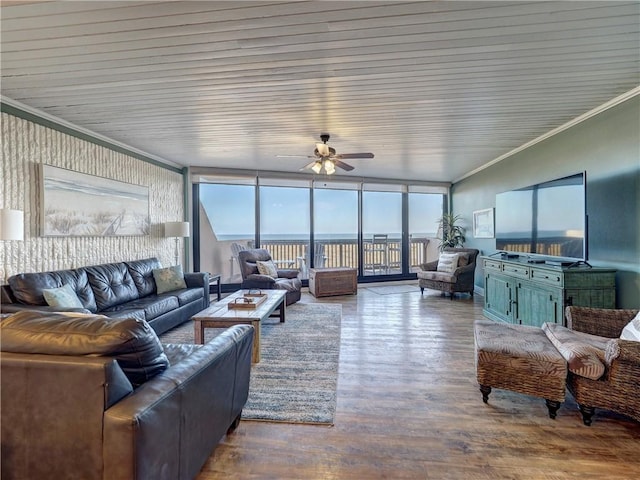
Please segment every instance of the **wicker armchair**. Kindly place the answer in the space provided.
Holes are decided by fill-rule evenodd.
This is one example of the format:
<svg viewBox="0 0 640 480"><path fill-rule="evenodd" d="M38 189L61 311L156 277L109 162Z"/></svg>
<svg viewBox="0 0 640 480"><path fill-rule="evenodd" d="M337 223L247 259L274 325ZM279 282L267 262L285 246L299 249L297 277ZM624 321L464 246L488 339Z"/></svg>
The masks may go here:
<svg viewBox="0 0 640 480"><path fill-rule="evenodd" d="M613 344L608 345L607 357L611 351L619 352L606 368L606 372L600 380L591 380L568 372L567 387L578 403L585 425L590 425L596 407L614 411L640 421L640 342L629 341L619 339ZM605 309L569 306L566 310L567 327L573 330L609 338L619 338L622 330L637 314L638 310Z"/></svg>
<svg viewBox="0 0 640 480"><path fill-rule="evenodd" d="M479 253L478 249L458 248L444 248L443 253L460 253L465 255L459 261L459 267L451 274L437 271L438 260L420 265L422 270L417 272L421 293L423 293L425 288L432 289L451 294L452 300L455 292L468 293L473 297L474 287L474 277L476 265L476 260Z"/></svg>

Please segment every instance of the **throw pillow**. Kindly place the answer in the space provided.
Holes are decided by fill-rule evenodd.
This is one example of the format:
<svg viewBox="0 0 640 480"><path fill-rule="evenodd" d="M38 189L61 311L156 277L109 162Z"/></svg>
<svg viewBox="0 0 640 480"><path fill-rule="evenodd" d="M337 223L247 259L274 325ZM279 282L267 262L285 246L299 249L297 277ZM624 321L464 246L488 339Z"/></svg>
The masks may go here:
<svg viewBox="0 0 640 480"><path fill-rule="evenodd" d="M640 341L640 311L634 318L625 326L620 335L620 339L634 341Z"/></svg>
<svg viewBox="0 0 640 480"><path fill-rule="evenodd" d="M259 273L263 275L267 275L273 278L277 278L278 274L277 269L273 261L256 261L256 263Z"/></svg>
<svg viewBox="0 0 640 480"><path fill-rule="evenodd" d="M186 288L183 271L180 265L171 267L156 269L152 269L153 276L156 283L156 289L158 294Z"/></svg>
<svg viewBox="0 0 640 480"><path fill-rule="evenodd" d="M457 269L458 265L459 254L455 253L440 253L437 266L437 272L452 273Z"/></svg>
<svg viewBox="0 0 640 480"><path fill-rule="evenodd" d="M49 289L42 289L43 295L48 305L53 307L68 308L84 308L74 289L68 283L60 287Z"/></svg>

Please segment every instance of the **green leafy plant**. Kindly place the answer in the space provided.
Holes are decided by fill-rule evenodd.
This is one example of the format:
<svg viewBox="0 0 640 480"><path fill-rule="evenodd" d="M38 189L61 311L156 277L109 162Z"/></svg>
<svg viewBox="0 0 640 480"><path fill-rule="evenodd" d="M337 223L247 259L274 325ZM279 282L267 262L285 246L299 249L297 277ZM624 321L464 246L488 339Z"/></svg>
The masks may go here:
<svg viewBox="0 0 640 480"><path fill-rule="evenodd" d="M458 224L461 220L461 216L449 213L445 213L438 221L438 229L440 242L439 247L440 251L442 251L448 247L454 248L463 246L466 239L465 236L465 228Z"/></svg>

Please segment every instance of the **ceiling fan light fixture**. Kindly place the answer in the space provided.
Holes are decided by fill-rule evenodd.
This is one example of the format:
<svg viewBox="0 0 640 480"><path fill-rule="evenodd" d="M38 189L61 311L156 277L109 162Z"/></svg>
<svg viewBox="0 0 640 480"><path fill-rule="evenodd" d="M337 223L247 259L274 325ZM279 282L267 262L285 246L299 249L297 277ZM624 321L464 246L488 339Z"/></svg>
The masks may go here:
<svg viewBox="0 0 640 480"><path fill-rule="evenodd" d="M316 144L316 148L318 152L319 155L323 157L328 156L330 153L330 148L328 145L324 144Z"/></svg>
<svg viewBox="0 0 640 480"><path fill-rule="evenodd" d="M327 174L327 175L331 175L335 173L335 165L333 161L331 160L325 160L324 163L324 167Z"/></svg>
<svg viewBox="0 0 640 480"><path fill-rule="evenodd" d="M322 169L322 164L320 161L316 161L311 168L316 174L319 174Z"/></svg>

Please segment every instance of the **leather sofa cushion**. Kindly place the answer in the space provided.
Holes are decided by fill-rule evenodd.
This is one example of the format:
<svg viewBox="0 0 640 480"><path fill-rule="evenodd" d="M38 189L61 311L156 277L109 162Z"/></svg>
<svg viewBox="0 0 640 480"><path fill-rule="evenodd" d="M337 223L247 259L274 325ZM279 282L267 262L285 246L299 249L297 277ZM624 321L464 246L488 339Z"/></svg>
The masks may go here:
<svg viewBox="0 0 640 480"><path fill-rule="evenodd" d="M150 258L140 260L125 262L125 263L141 297L147 296L156 293L156 283L152 273L153 269L161 268L161 264L157 258Z"/></svg>
<svg viewBox="0 0 640 480"><path fill-rule="evenodd" d="M87 272L83 269L65 270L48 272L30 273L24 273L12 276L8 280L12 292L16 300L22 304L45 306L47 303L43 295L43 290L48 289L59 288L66 284L71 286L80 300L84 308L92 312L96 312L97 308L96 301L88 279Z"/></svg>
<svg viewBox="0 0 640 480"><path fill-rule="evenodd" d="M84 267L88 276L89 282L93 290L98 310L101 311L113 306L125 303L139 298L139 294L136 285L131 276L127 267L124 263L114 263L88 267Z"/></svg>
<svg viewBox="0 0 640 480"><path fill-rule="evenodd" d="M179 302L180 306L182 306L198 300L202 299L204 294L204 290L200 288L189 288L187 289L174 291L170 293L176 296Z"/></svg>
<svg viewBox="0 0 640 480"><path fill-rule="evenodd" d="M144 319L148 321L152 320L168 312L179 308L179 303L177 297L173 296L159 296L154 295L132 301L125 304L110 307L102 312L112 317L111 313L126 310L140 310L144 312Z"/></svg>
<svg viewBox="0 0 640 480"><path fill-rule="evenodd" d="M114 306L99 313L106 315L110 318L118 319L129 318L140 320L146 320L146 316L144 310L140 308L133 308L128 304L124 304L122 305Z"/></svg>
<svg viewBox="0 0 640 480"><path fill-rule="evenodd" d="M144 308L145 314L147 320L151 320L163 314L176 309L180 307L179 303L178 298L174 296L161 297L157 297L153 296Z"/></svg>
<svg viewBox="0 0 640 480"><path fill-rule="evenodd" d="M114 319L100 315L71 313L52 313L44 314L33 311L23 311L10 316L0 323L0 338L2 351L17 353L68 355L72 356L93 355L114 357L127 377L135 388L165 370L169 365L168 359L156 334L146 321L128 318Z"/></svg>

